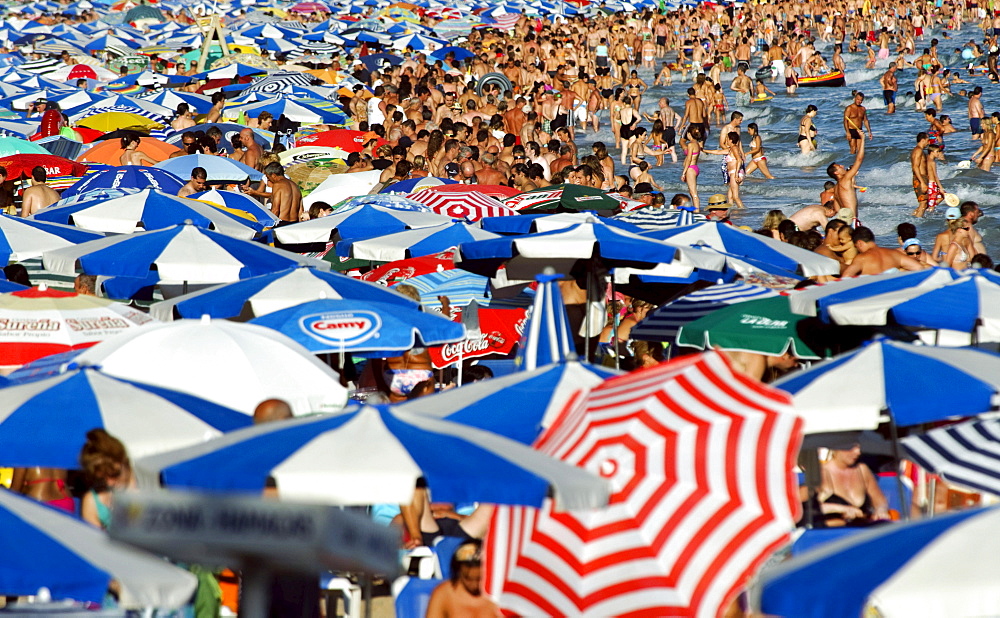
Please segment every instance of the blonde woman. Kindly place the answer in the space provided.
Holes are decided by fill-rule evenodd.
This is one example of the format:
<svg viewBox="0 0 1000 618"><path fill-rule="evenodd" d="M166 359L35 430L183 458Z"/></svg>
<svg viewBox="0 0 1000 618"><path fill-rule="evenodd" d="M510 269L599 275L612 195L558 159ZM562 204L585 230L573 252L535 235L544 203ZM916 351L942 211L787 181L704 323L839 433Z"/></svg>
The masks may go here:
<svg viewBox="0 0 1000 618"><path fill-rule="evenodd" d="M970 224L964 217L948 221L948 229L953 239L947 248L944 259L941 264L957 270L969 268L971 259L974 254L970 233Z"/></svg>

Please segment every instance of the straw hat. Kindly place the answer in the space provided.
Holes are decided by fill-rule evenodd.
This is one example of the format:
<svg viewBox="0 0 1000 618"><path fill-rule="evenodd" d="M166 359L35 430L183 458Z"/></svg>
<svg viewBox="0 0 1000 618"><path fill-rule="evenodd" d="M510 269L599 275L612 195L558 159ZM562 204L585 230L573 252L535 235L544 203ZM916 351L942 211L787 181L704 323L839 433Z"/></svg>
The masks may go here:
<svg viewBox="0 0 1000 618"><path fill-rule="evenodd" d="M960 203L960 200L958 196L952 193L944 193L944 201L948 207L958 207Z"/></svg>
<svg viewBox="0 0 1000 618"><path fill-rule="evenodd" d="M731 209L731 205L724 194L714 194L708 199L707 206L707 210L726 210Z"/></svg>
<svg viewBox="0 0 1000 618"><path fill-rule="evenodd" d="M849 208L841 208L837 213L834 218L844 221L846 223L851 224L854 219L854 212Z"/></svg>

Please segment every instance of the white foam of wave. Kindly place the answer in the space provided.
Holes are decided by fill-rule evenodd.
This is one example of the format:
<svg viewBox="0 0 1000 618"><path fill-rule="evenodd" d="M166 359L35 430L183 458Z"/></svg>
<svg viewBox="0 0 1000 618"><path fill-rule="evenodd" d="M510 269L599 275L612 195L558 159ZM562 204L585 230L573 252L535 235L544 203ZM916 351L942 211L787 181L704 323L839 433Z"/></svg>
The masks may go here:
<svg viewBox="0 0 1000 618"><path fill-rule="evenodd" d="M849 86L851 86L871 80L877 80L887 69L887 63L886 68L864 69L849 69L845 75L845 83Z"/></svg>
<svg viewBox="0 0 1000 618"><path fill-rule="evenodd" d="M820 150L810 152L804 154L800 152L785 152L770 154L768 156L768 161L774 166L803 168L804 167L825 167L836 158L836 153Z"/></svg>

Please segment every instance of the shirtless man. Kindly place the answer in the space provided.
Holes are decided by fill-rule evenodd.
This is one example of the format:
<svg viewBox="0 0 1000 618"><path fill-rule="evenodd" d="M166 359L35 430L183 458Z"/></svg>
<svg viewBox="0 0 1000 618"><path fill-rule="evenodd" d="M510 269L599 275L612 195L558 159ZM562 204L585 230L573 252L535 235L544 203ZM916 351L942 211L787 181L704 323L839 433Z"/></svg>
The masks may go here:
<svg viewBox="0 0 1000 618"><path fill-rule="evenodd" d="M180 131L195 126L196 123L194 119L188 103L183 102L178 105L176 112L176 116L171 123L171 127L176 131Z"/></svg>
<svg viewBox="0 0 1000 618"><path fill-rule="evenodd" d="M985 115L984 108L981 101L981 97L983 90L981 86L976 86L971 93L968 104L968 113L972 140L980 140L983 132L981 126L981 122Z"/></svg>
<svg viewBox="0 0 1000 618"><path fill-rule="evenodd" d="M258 164L263 153L262 149L255 139L253 130L249 128L245 128L240 131L240 141L246 150L243 154L242 163L257 170Z"/></svg>
<svg viewBox="0 0 1000 618"><path fill-rule="evenodd" d="M31 186L24 190L21 217L27 217L57 202L60 198L59 194L46 184L47 177L45 169L41 166L37 166L32 169L31 176Z"/></svg>
<svg viewBox="0 0 1000 618"><path fill-rule="evenodd" d="M865 147L865 140L859 140L859 145L854 162L850 168L846 168L842 165L837 163L831 163L827 170L828 175L837 183L834 189L834 202L838 211L843 208L849 208L853 213L855 218L858 218L858 205L855 180L864 159Z"/></svg>
<svg viewBox="0 0 1000 618"><path fill-rule="evenodd" d="M697 92L693 87L689 87L687 91L689 98L685 104L685 111L681 120L682 134L683 130L687 125L701 127L703 138L707 138L709 128L705 103L697 97Z"/></svg>
<svg viewBox="0 0 1000 618"><path fill-rule="evenodd" d="M916 146L911 150L910 159L912 175L912 184L917 200L917 207L912 214L917 217L923 217L925 211L927 207L928 193L927 159L925 151L929 143L929 139L927 133L921 132L916 135Z"/></svg>
<svg viewBox="0 0 1000 618"><path fill-rule="evenodd" d="M852 235L854 243L859 253L843 272L841 277L850 277L860 275L876 275L894 269L912 271L917 271L926 268L924 264L912 257L894 250L876 246L874 234L864 226L854 229Z"/></svg>
<svg viewBox="0 0 1000 618"><path fill-rule="evenodd" d="M812 205L806 206L791 215L789 219L795 223L799 230L805 231L817 228L824 230L829 220L834 217L837 211L834 200L830 200L822 205Z"/></svg>
<svg viewBox="0 0 1000 618"><path fill-rule="evenodd" d="M733 79L729 89L736 93L736 97L735 101L737 106L746 106L750 104L752 84L751 80L746 74L746 69L740 64L737 69L737 75Z"/></svg>
<svg viewBox="0 0 1000 618"><path fill-rule="evenodd" d="M741 134L740 127L744 116L741 112L735 111L731 113L730 122L721 128L719 136L719 149L725 149L729 147L729 133L733 132L734 133Z"/></svg>
<svg viewBox="0 0 1000 618"><path fill-rule="evenodd" d="M896 75L897 66L894 62L880 79L880 85L883 90L883 97L887 114L893 114L896 108L895 105L896 94L898 89L898 81Z"/></svg>
<svg viewBox="0 0 1000 618"><path fill-rule="evenodd" d="M864 99L864 94L860 92L855 92L853 104L846 106L843 117L843 122L846 138L849 144L851 154L856 154L858 151L858 145L862 143L864 138L862 130L867 131L869 140L873 138L866 110L862 103Z"/></svg>
<svg viewBox="0 0 1000 618"><path fill-rule="evenodd" d="M190 180L178 190L177 197L187 197L195 193L201 192L206 190L207 172L203 167L196 167L191 170L190 176Z"/></svg>
<svg viewBox="0 0 1000 618"><path fill-rule="evenodd" d="M451 578L434 589L427 606L426 614L427 618L493 618L500 615L499 608L486 596L481 593L481 544L477 541L471 541L458 546L453 557Z"/></svg>
<svg viewBox="0 0 1000 618"><path fill-rule="evenodd" d="M270 192L255 190L244 184L244 192L251 196L270 199L270 209L273 214L278 217L281 223L290 223L300 221L302 214L302 198L300 188L293 182L284 176L284 167L279 163L273 162L266 165L263 171L271 188Z"/></svg>

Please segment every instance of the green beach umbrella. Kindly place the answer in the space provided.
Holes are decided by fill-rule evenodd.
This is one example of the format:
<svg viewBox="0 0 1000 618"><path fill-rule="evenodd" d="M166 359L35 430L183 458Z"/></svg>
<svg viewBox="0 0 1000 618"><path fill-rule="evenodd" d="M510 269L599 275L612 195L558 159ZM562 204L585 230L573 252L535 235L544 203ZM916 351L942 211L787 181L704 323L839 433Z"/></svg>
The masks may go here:
<svg viewBox="0 0 1000 618"><path fill-rule="evenodd" d="M681 327L677 336L677 344L700 349L720 348L724 350L749 352L778 357L788 351L800 359L819 359L822 355L801 338L800 324L809 318L791 312L787 295L744 302L725 307Z"/></svg>
<svg viewBox="0 0 1000 618"><path fill-rule="evenodd" d="M521 193L504 201L508 205L524 212L547 211L557 209L584 211L590 210L595 211L605 210L616 211L620 208L621 202L599 189L575 184L559 184Z"/></svg>

